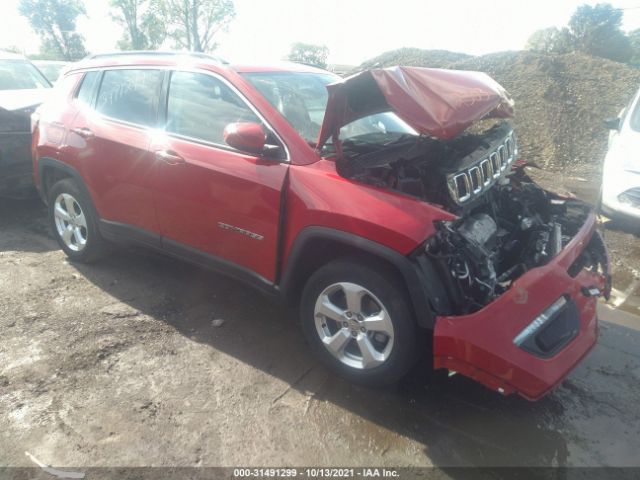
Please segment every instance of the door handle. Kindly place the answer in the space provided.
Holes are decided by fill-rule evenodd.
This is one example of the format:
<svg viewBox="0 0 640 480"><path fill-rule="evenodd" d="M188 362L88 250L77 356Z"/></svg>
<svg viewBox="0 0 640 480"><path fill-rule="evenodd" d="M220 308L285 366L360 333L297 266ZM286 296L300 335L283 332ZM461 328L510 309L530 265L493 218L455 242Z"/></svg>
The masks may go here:
<svg viewBox="0 0 640 480"><path fill-rule="evenodd" d="M89 139L94 137L95 136L93 132L89 129L85 127L80 127L82 128L73 128L71 131L76 134L86 139Z"/></svg>
<svg viewBox="0 0 640 480"><path fill-rule="evenodd" d="M184 158L172 151L162 150L154 152L157 159L161 160L170 165L184 164L185 162Z"/></svg>

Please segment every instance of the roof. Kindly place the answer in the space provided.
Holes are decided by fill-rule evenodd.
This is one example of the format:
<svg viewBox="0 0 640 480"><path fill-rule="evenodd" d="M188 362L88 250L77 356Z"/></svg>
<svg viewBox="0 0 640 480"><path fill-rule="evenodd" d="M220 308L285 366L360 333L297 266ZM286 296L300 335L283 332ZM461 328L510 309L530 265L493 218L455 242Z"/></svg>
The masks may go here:
<svg viewBox="0 0 640 480"><path fill-rule="evenodd" d="M288 72L311 73L322 73L329 74L332 72L316 67L296 62L284 61L261 64L235 64L231 65L231 68L240 73L259 72Z"/></svg>
<svg viewBox="0 0 640 480"><path fill-rule="evenodd" d="M59 65L63 66L71 63L73 62L66 61L46 60L32 60L32 62L36 65Z"/></svg>
<svg viewBox="0 0 640 480"><path fill-rule="evenodd" d="M324 70L299 63L282 61L269 64L258 64L254 65L244 64L231 64L222 58L203 53L193 52L167 51L126 51L122 52L113 52L90 55L72 65L70 70L101 67L133 65L147 65L172 66L176 65L200 67L214 66L218 68L227 68L240 73L259 72L275 72L279 71L288 72L331 73Z"/></svg>

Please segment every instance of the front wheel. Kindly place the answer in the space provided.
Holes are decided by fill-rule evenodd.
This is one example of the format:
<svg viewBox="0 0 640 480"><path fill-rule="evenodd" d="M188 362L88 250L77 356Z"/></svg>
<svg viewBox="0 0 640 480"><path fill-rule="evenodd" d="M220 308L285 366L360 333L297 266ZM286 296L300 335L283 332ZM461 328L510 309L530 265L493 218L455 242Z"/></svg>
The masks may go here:
<svg viewBox="0 0 640 480"><path fill-rule="evenodd" d="M418 348L416 326L403 283L390 272L350 261L335 261L321 268L312 275L304 289L301 304L301 318L303 330L308 340L325 365L352 382L374 386L388 385L397 382L409 371L416 361Z"/></svg>

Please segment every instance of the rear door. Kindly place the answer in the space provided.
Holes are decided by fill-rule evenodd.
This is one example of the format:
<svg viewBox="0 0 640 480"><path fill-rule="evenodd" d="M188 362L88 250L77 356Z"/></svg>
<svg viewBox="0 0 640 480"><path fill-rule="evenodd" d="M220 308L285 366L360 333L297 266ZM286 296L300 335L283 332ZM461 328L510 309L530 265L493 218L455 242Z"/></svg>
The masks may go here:
<svg viewBox="0 0 640 480"><path fill-rule="evenodd" d="M212 73L185 71L173 71L168 87L165 134L152 142L151 149L158 157L158 173L155 187L157 212L165 248L182 254L191 253L202 259L230 261L269 280L274 280L281 192L288 167L287 161L264 158L236 150L226 145L223 139L223 131L227 124L235 122L254 122L262 124L267 133L270 129L253 108L227 81ZM275 135L271 132L272 142L276 142Z"/></svg>
<svg viewBox="0 0 640 480"><path fill-rule="evenodd" d="M124 227L130 232L159 234L151 188L151 177L155 157L148 152L152 134L158 123L159 102L165 70L149 68L121 68L103 71L99 79L86 77L84 81L96 81L96 97L85 100L90 106L80 109L66 142L78 150L78 158L83 176L92 195L101 218L116 227Z"/></svg>

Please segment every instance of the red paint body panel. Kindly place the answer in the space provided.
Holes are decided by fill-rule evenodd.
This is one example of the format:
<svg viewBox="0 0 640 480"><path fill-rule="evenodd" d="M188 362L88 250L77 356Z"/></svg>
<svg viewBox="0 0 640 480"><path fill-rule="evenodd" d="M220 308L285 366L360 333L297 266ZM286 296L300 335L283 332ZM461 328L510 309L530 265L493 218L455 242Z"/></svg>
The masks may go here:
<svg viewBox="0 0 640 480"><path fill-rule="evenodd" d="M155 158L150 153L151 130L114 121L100 115L81 110L76 117L67 136L67 149L73 150L78 161L78 168L91 192L96 207L102 219L128 224L155 233L160 233L156 217L151 182L154 174ZM85 128L93 132L94 137L86 139L72 131Z"/></svg>
<svg viewBox="0 0 640 480"><path fill-rule="evenodd" d="M448 220L456 218L451 214L434 206L403 195L344 178L337 173L335 162L331 160L322 160L313 164L302 167L291 166L287 206L287 218L284 250L286 259L294 241L300 231L306 226L323 226L358 235L386 246L403 254L408 254L435 232L433 221L438 220Z"/></svg>
<svg viewBox="0 0 640 480"><path fill-rule="evenodd" d="M591 214L583 227L562 252L547 265L530 270L515 281L509 290L493 302L474 314L438 318L434 333L434 367L453 370L478 381L495 390L502 388L506 394L516 391L528 399L538 399L559 383L590 350L595 345L597 338L596 298L584 296L580 288L596 286L602 290L605 286L604 277L584 270L574 278L568 275L567 270L589 241L595 229L595 215ZM545 359L530 354L513 343L513 339L528 325L563 294L569 295L576 303L580 314L580 332L571 342L551 358Z"/></svg>
<svg viewBox="0 0 640 480"><path fill-rule="evenodd" d="M32 154L34 183L37 187L40 182L37 164L38 159L42 157L57 158L64 155L65 161L74 162L72 157L64 153L66 136L70 125L73 121L78 112L75 104L70 98L81 77L80 73L66 77L57 83L54 90L55 95L50 96L48 100L39 107L37 116L38 122L33 133L32 144Z"/></svg>
<svg viewBox="0 0 640 480"><path fill-rule="evenodd" d="M281 192L288 165L240 153L169 137L152 143L152 150L168 150L183 158L185 163L173 165L158 161L153 187L161 234L164 237L231 261L249 269L274 282ZM219 222L241 228L262 236L259 240L221 228Z"/></svg>

